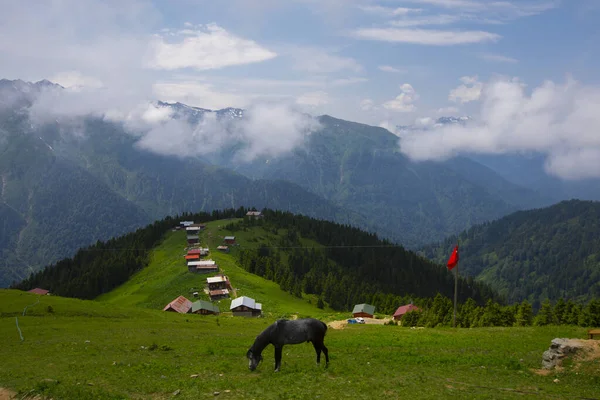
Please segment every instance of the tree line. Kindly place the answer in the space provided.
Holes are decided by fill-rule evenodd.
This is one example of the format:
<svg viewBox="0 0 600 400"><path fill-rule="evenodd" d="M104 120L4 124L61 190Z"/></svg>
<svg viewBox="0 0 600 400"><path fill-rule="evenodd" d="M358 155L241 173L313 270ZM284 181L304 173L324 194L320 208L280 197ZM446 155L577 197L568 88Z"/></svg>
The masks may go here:
<svg viewBox="0 0 600 400"><path fill-rule="evenodd" d="M559 298L553 305L549 300L544 301L539 310L535 314L531 303L526 300L512 305L503 306L490 299L482 306L477 304L472 298L457 306L456 326L465 328L484 327L536 326L555 325L570 325L586 327L600 327L600 299L593 299L585 304ZM453 312L453 301L439 293L432 299L419 300L422 311L412 311L404 315L401 320L403 326L423 326L427 327L452 326Z"/></svg>

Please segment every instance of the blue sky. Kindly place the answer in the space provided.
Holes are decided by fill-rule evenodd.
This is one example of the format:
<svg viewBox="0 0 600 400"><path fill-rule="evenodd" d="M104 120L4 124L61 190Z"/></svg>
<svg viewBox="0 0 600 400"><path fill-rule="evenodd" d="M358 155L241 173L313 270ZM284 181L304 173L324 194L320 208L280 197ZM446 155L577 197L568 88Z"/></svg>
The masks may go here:
<svg viewBox="0 0 600 400"><path fill-rule="evenodd" d="M461 0L239 0L221 1L191 0L159 0L148 2L89 1L83 6L70 1L24 2L8 6L0 47L12 62L0 67L0 74L8 78L53 79L68 85L73 82L94 82L98 85L121 87L130 78L134 90L143 90L145 95L183 101L207 108L230 106L246 107L254 101L289 101L314 114L327 113L372 124L407 123L424 116L472 113L477 110L468 98L449 100L450 91L462 85L461 77L477 77L479 82L485 82L498 74L519 79L534 87L546 80L562 82L568 74L583 82L598 83L600 53L599 0L562 1L546 0L493 1ZM154 66L148 67L148 45L153 41L162 45L162 52L153 59ZM71 54L61 59L61 52L76 52L78 46L87 46L90 60Z"/></svg>
<svg viewBox="0 0 600 400"><path fill-rule="evenodd" d="M337 117L395 129L396 124L427 123L442 115L472 115L482 123L476 132L444 132L405 139L412 156L421 159L447 157L463 151L504 152L536 150L554 155L558 170L569 169L589 146L590 138L600 136L589 120L595 115L599 97L600 25L600 0L190 0L119 0L5 1L0 19L0 77L29 80L50 79L69 87L99 90L101 95L87 97L103 100L93 107L117 106L123 110L145 100L179 101L204 108L251 107L256 104L283 104L316 115L327 113ZM531 143L528 133L512 138L510 145L500 140L509 132L555 131L554 136ZM581 135L569 157L561 146L568 135ZM450 150L438 155L427 148L438 140L448 144ZM507 127L497 121L503 117L519 124ZM576 127L574 132L556 128L568 124ZM575 108L584 99L594 107ZM579 109L592 110L582 115ZM594 160L595 153L585 156Z"/></svg>

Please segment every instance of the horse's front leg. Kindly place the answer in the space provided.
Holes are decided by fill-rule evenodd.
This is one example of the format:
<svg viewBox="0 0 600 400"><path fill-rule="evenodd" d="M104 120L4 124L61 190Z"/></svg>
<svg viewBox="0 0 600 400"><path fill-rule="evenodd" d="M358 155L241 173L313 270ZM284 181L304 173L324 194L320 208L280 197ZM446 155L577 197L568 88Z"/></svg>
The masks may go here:
<svg viewBox="0 0 600 400"><path fill-rule="evenodd" d="M281 364L282 354L282 345L276 345L275 348L275 372L279 372Z"/></svg>
<svg viewBox="0 0 600 400"><path fill-rule="evenodd" d="M313 342L313 346L315 350L317 355L317 359L316 360L318 366L320 363L321 349L321 345L314 341Z"/></svg>

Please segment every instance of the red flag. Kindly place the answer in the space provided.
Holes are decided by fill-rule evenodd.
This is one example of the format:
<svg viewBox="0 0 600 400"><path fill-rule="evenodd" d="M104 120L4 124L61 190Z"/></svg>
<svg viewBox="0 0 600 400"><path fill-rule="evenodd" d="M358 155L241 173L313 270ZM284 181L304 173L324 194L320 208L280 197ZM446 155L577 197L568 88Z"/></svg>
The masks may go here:
<svg viewBox="0 0 600 400"><path fill-rule="evenodd" d="M451 270L458 264L459 260L459 254L458 250L459 248L457 243L447 263L447 266L449 270Z"/></svg>

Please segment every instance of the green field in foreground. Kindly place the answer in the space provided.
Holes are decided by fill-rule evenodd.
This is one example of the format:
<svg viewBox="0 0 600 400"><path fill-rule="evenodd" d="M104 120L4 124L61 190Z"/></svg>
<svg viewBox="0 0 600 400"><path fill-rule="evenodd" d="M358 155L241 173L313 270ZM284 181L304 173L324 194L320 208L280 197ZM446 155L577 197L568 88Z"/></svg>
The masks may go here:
<svg viewBox="0 0 600 400"><path fill-rule="evenodd" d="M238 317L183 315L96 301L83 301L52 296L38 296L20 291L0 290L0 386L18 391L20 396L38 394L56 399L165 399L174 397L184 399L214 398L216 391L224 399L250 399L429 398L497 399L502 398L591 398L600 396L600 361L569 363L563 371L543 376L532 371L541 366L541 357L554 337L585 338L585 329L573 327L451 329L416 329L378 325L353 325L341 330L329 329L325 341L329 349L331 361L329 368L316 367L314 351L310 343L284 347L281 373L273 373L273 350L271 345L264 353L265 360L254 373L248 370L245 353L257 334L272 322L273 318L247 319ZM21 341L16 325L15 317L25 339ZM23 317L23 308L31 304Z"/></svg>

